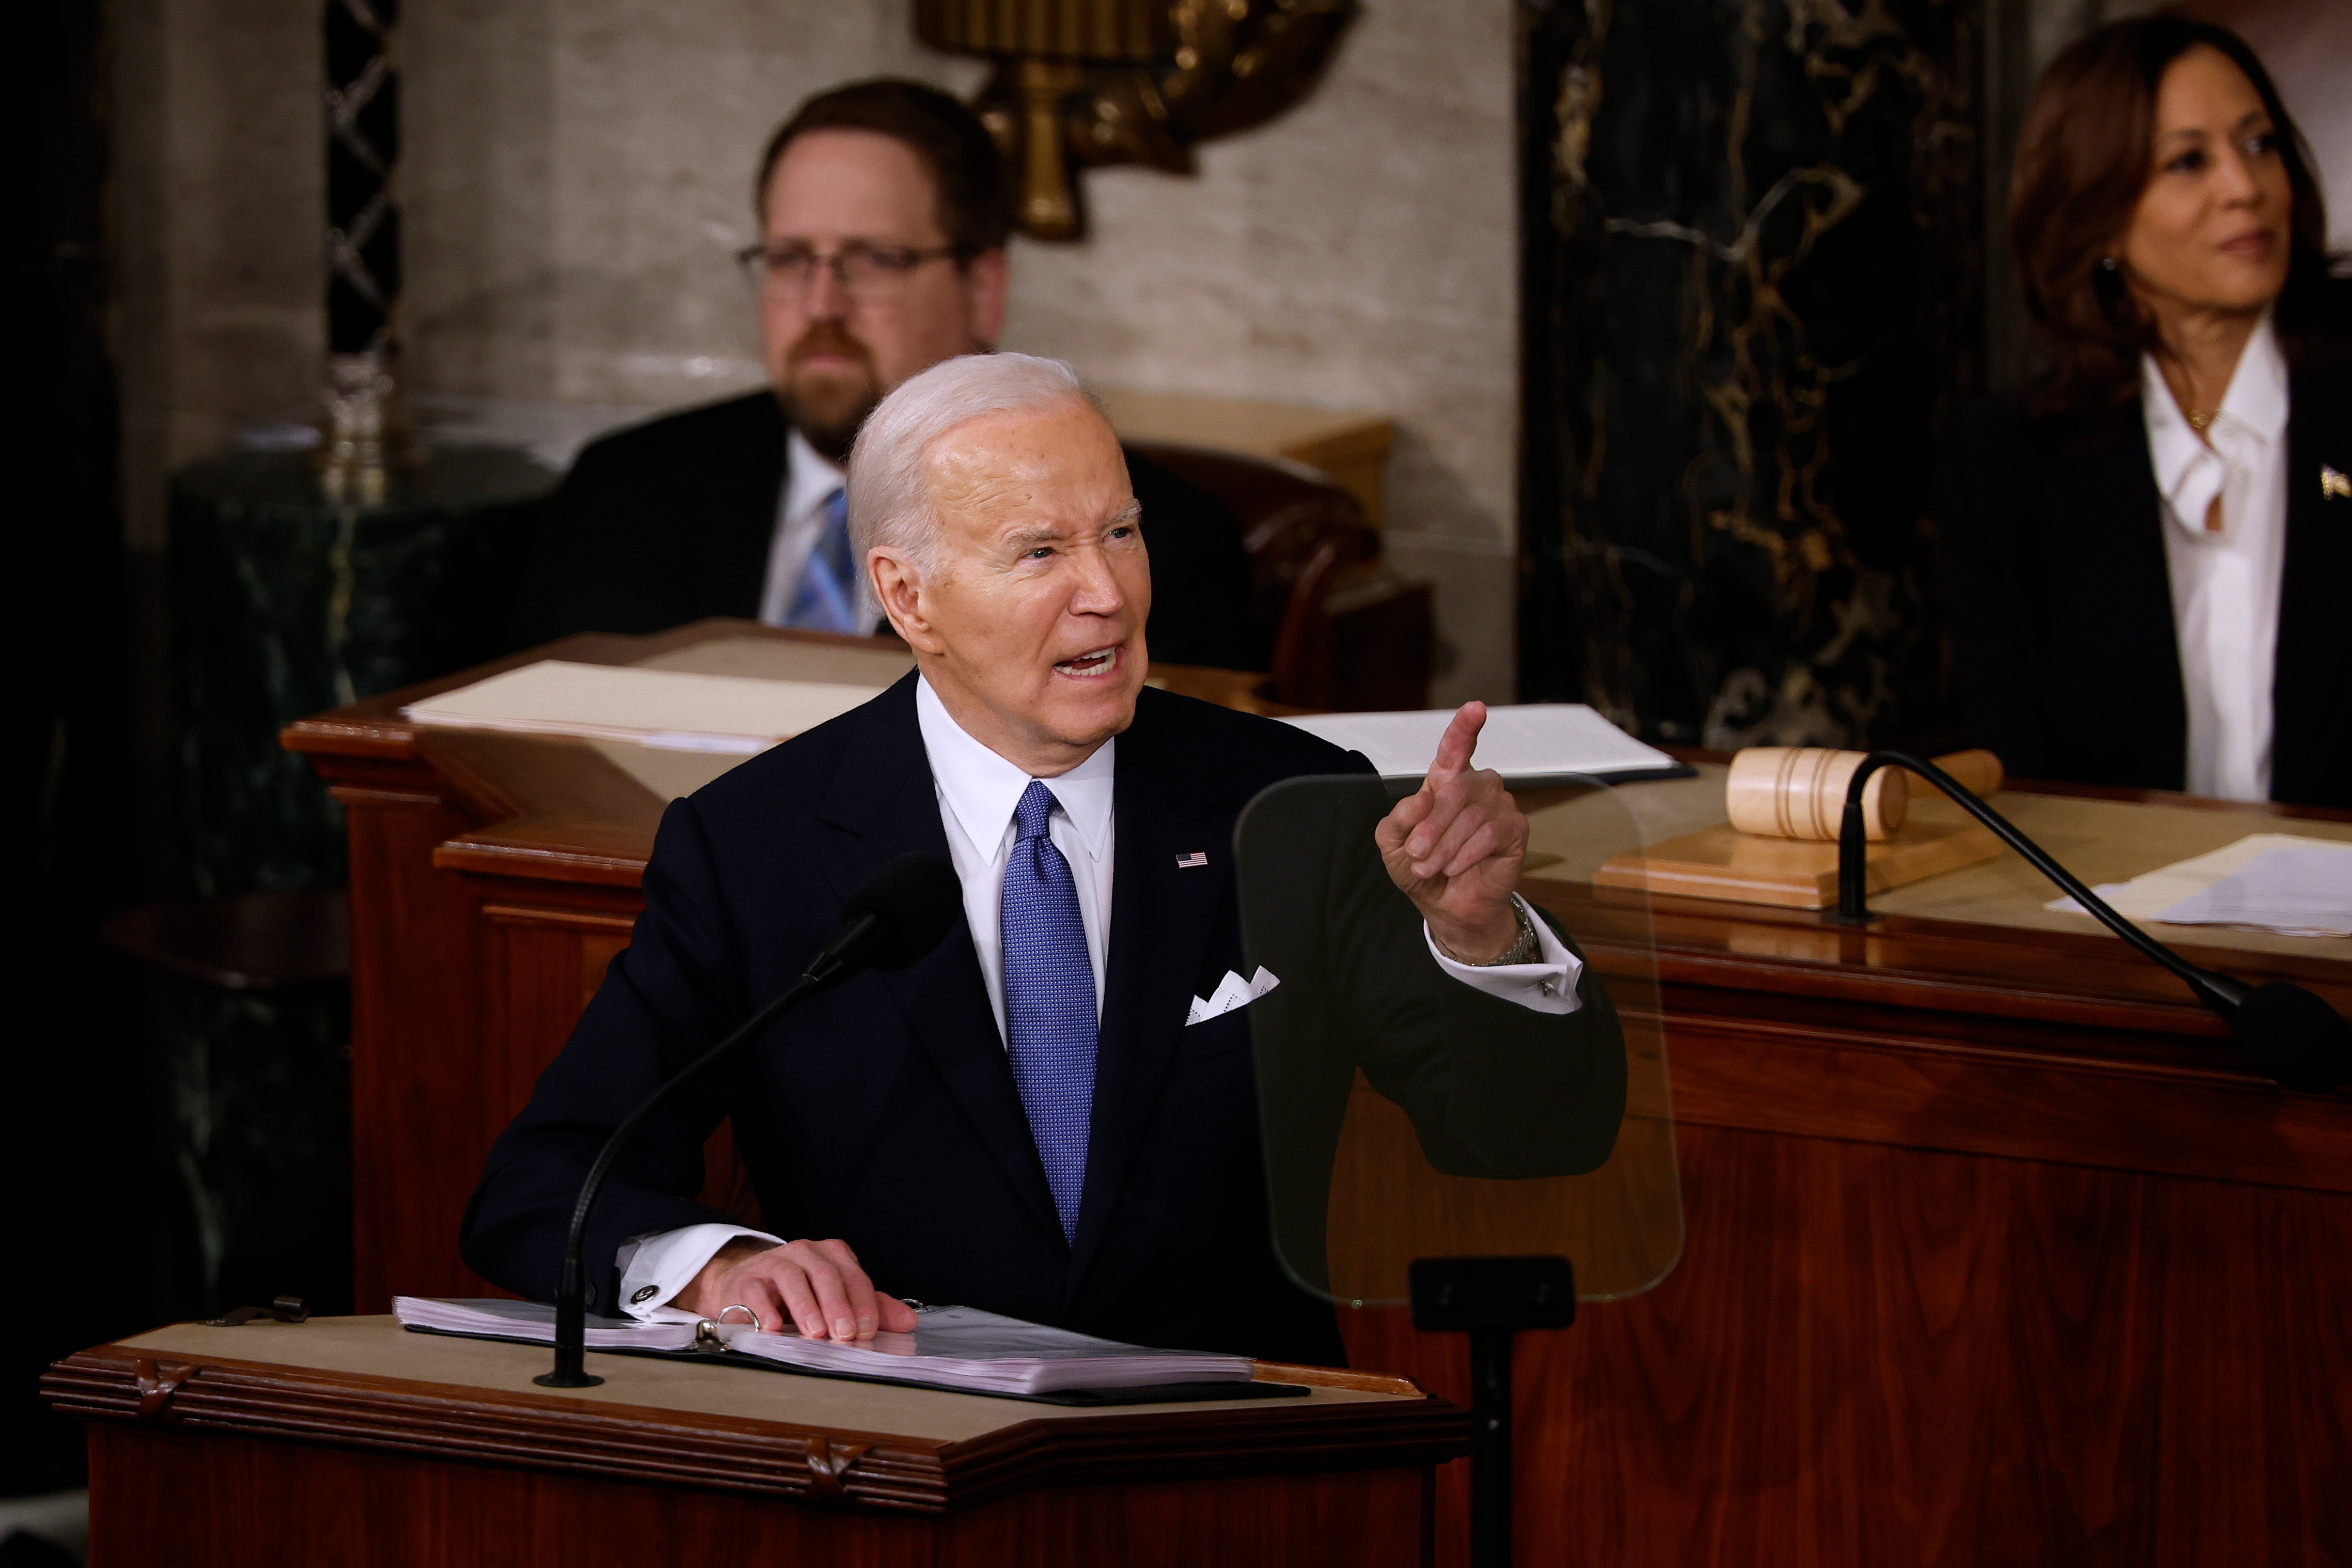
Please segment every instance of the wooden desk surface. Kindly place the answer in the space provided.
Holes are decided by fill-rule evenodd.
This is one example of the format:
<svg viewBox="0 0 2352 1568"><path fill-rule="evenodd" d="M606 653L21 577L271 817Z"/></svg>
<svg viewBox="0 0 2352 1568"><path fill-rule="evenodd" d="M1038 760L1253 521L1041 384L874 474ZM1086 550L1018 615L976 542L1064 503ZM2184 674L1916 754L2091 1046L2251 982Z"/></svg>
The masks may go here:
<svg viewBox="0 0 2352 1568"><path fill-rule="evenodd" d="M400 716L404 706L541 658L734 675L887 686L914 667L910 653L894 640L782 630L747 622L710 620L647 637L583 634L494 664L341 707L289 726L281 737L287 749L318 758L390 763L422 762L451 789L479 825L436 850L434 862L447 869L636 887L663 810L671 799L692 792L742 762L741 757L612 742L421 727ZM1152 684L1249 712L1288 712L1257 696L1262 674L1162 664L1152 669ZM335 782L362 783L346 774Z"/></svg>
<svg viewBox="0 0 2352 1568"><path fill-rule="evenodd" d="M2352 843L2352 813L2210 800L2148 791L2082 790L2063 786L2013 783L1991 800L1995 808L2092 886L2120 882L2260 833L2284 833ZM1871 909L1881 915L2094 936L2105 945L2117 941L2092 918L2043 908L2060 891L2016 854L2005 851L1994 859L1871 896ZM1694 778L1630 784L1614 792L1648 844L1726 823L1724 763L1700 760ZM2147 928L2168 944L2352 965L2352 940L2158 924ZM1538 875L1587 883L1601 857L1577 840L1572 810L1532 809L1531 852L1563 857ZM1912 797L1911 820L1933 825L1967 821L1958 806L1922 788ZM1685 898L1675 907L1707 905L1734 919L1754 906ZM1805 924L1821 924L1820 915L1805 911Z"/></svg>
<svg viewBox="0 0 2352 1568"><path fill-rule="evenodd" d="M1128 1562L1431 1568L1433 1471L1467 1448L1468 1413L1394 1379L1327 1373L1306 1398L1083 1410L723 1367L591 1354L604 1386L557 1392L529 1382L549 1359L545 1348L408 1334L384 1317L223 1329L188 1323L85 1351L50 1366L41 1386L52 1406L89 1423L92 1563L228 1568L330 1562L362 1568L558 1568L566 1564L688 1562L822 1563L845 1568L1039 1568Z"/></svg>

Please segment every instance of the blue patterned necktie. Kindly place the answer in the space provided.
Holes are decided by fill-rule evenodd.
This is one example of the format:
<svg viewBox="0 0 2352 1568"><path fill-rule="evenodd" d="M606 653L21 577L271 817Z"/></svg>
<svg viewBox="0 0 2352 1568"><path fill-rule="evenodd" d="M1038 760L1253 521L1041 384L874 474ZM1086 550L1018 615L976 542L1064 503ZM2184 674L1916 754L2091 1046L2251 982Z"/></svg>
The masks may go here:
<svg viewBox="0 0 2352 1568"><path fill-rule="evenodd" d="M824 499L823 527L804 564L783 623L790 627L848 632L858 632L857 591L849 532L845 490L836 487Z"/></svg>
<svg viewBox="0 0 2352 1568"><path fill-rule="evenodd" d="M1011 1066L1066 1239L1074 1239L1084 1186L1097 1057L1097 1017L1093 972L1071 870L1047 832L1057 800L1045 783L1032 779L1014 810L1018 837L1008 856L1001 904L1006 1034Z"/></svg>

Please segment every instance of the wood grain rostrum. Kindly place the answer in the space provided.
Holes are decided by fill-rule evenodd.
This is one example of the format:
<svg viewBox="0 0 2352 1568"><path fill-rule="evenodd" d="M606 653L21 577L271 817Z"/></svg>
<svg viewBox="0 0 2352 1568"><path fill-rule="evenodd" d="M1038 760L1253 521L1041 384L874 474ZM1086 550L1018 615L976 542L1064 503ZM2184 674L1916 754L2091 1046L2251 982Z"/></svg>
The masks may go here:
<svg viewBox="0 0 2352 1568"><path fill-rule="evenodd" d="M1686 1227L1682 1263L1646 1296L1589 1307L1571 1330L1523 1337L1516 1362L1519 1531L1524 1562L2159 1564L2352 1561L2352 1096L2287 1094L2240 1068L2221 1025L2168 977L2106 936L1892 916L1853 930L1812 912L1626 894L1536 877L1526 891L1575 931L1602 974L1654 967L1670 1060ZM658 803L625 810L593 752L415 735L394 711L412 693L340 711L289 731L350 806L353 871L355 1153L361 1311L381 1310L390 1293L480 1293L454 1259L454 1228L483 1155L578 1016L588 978L635 914ZM1343 1313L1351 1358L1466 1402L1466 1351L1458 1336L1422 1335L1395 1310ZM2189 956L2246 979L2293 978L2352 1011L2352 963L2194 945ZM552 653L618 662L740 627L703 627L651 639L577 639ZM1459 1464L1440 1471L1437 1561L1457 1563L1465 1494Z"/></svg>
<svg viewBox="0 0 2352 1568"><path fill-rule="evenodd" d="M139 1423L646 1482L906 1513L939 1513L1037 1487L1357 1469L1412 1470L1457 1457L1467 1446L1467 1410L1422 1397L1345 1405L1269 1400L1236 1409L1170 1410L1013 1422L976 1438L952 1442L859 1431L793 1427L777 1422L450 1385L406 1382L228 1358L173 1359L111 1344L79 1353L52 1366L41 1385L54 1408L94 1422ZM1362 1380L1307 1368L1268 1368L1269 1376L1360 1386ZM1381 1392L1411 1392L1402 1379L1380 1378Z"/></svg>
<svg viewBox="0 0 2352 1568"><path fill-rule="evenodd" d="M638 1563L822 1563L826 1568L1066 1568L1074 1563L1176 1568L1209 1563L1243 1568L1408 1568L1431 1562L1432 1522L1426 1472L1360 1471L1041 1487L938 1516L806 1505L795 1500L249 1438L110 1425L91 1431L92 1564L167 1564L181 1568L557 1568Z"/></svg>

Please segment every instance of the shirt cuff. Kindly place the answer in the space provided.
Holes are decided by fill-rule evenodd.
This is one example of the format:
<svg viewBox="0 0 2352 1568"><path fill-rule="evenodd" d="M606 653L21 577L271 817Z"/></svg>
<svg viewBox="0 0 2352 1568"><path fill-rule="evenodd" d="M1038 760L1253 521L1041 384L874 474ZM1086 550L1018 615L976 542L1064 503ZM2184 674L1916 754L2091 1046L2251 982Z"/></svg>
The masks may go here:
<svg viewBox="0 0 2352 1568"><path fill-rule="evenodd" d="M668 1304L722 1248L738 1238L762 1240L780 1247L785 1244L780 1237L738 1226L712 1222L629 1239L617 1250L615 1263L621 1273L621 1306L629 1315L645 1322L697 1322L696 1314Z"/></svg>
<svg viewBox="0 0 2352 1568"><path fill-rule="evenodd" d="M1424 937L1433 956L1446 973L1478 990L1538 1012L1562 1015L1577 1011L1582 1004L1578 988L1583 965L1544 919L1515 894L1513 902L1536 933L1539 949L1538 960L1518 965L1475 966L1459 963L1441 951L1424 922Z"/></svg>

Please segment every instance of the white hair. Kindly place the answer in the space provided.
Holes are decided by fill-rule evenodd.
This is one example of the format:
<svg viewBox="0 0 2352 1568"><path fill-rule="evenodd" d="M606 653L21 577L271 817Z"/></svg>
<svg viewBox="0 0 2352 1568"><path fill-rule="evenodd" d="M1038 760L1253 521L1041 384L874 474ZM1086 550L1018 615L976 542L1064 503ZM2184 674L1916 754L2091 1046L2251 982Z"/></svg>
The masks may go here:
<svg viewBox="0 0 2352 1568"><path fill-rule="evenodd" d="M1008 352L986 352L951 358L908 380L887 396L864 423L849 456L846 492L852 543L861 568L869 549L879 544L906 550L925 575L936 565L938 538L926 464L930 448L961 426L980 419L1078 402L1099 410L1071 367L1062 361Z"/></svg>

